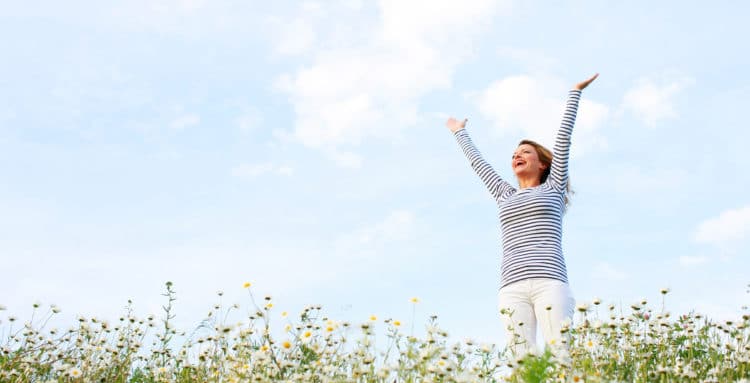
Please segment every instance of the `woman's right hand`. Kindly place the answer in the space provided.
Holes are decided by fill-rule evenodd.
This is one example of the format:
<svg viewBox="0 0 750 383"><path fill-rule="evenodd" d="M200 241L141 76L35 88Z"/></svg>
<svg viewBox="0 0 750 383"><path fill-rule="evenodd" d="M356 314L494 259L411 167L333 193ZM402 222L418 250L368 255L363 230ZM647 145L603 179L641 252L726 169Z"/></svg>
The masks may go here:
<svg viewBox="0 0 750 383"><path fill-rule="evenodd" d="M454 133L465 128L466 123L469 119L464 119L460 121L452 117L447 120L446 125L451 132Z"/></svg>
<svg viewBox="0 0 750 383"><path fill-rule="evenodd" d="M575 85L574 88L574 89L583 91L582 90L584 89L600 75L597 73L590 78L582 82Z"/></svg>

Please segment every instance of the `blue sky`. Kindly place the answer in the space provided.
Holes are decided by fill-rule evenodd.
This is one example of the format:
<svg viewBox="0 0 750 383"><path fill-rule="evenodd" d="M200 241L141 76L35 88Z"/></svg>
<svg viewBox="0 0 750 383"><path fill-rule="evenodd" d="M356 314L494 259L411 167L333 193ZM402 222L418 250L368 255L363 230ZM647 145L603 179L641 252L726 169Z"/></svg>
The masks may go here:
<svg viewBox="0 0 750 383"><path fill-rule="evenodd" d="M116 317L130 298L140 313L158 313L164 281L176 283L178 321L185 329L198 323L223 290L225 303L246 302L241 283L252 280L257 295L273 295L278 309L295 312L307 304L323 304L331 317L359 322L373 314L410 321L410 297L418 296L417 327L433 312L453 335L500 342L503 334L496 308L500 243L496 205L470 168L443 122L448 116L469 117L468 129L480 150L504 177L512 177L509 157L522 137L552 143L568 88L598 71L601 77L585 91L572 141L571 180L576 193L564 223L564 247L571 285L579 302L596 298L626 306L644 297L656 304L659 288L670 287L667 306L675 314L695 309L718 318L737 316L748 302L750 226L749 180L745 152L750 136L744 116L749 93L746 5L731 1L698 7L684 2L508 1L311 1L293 2L161 0L154 1L6 4L0 18L0 41L4 51L0 66L0 304L22 318L34 302L58 304L70 318L78 314Z"/></svg>

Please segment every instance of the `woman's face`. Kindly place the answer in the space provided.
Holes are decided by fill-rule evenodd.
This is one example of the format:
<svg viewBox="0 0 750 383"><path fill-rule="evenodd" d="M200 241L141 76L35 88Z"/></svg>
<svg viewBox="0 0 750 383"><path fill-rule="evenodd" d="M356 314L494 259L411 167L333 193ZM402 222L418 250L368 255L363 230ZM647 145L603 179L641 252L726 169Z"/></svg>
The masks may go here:
<svg viewBox="0 0 750 383"><path fill-rule="evenodd" d="M546 167L539 159L537 151L532 145L527 144L523 144L518 146L512 157L512 168L517 177L525 177L523 178L533 177L540 178L541 175Z"/></svg>

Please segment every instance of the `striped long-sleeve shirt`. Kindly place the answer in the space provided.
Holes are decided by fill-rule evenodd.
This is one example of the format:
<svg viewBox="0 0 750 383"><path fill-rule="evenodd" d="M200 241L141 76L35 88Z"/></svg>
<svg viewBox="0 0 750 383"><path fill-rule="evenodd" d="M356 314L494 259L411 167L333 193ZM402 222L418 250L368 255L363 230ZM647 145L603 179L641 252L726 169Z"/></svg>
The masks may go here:
<svg viewBox="0 0 750 383"><path fill-rule="evenodd" d="M499 176L489 163L485 161L471 140L465 128L454 133L457 140L470 163L498 204L502 239L501 288L518 281L531 278L550 278L568 283L564 257L562 251L562 219L565 207L565 198L568 180L568 162L571 137L581 93L579 90L570 90L561 126L557 134L549 177L542 185L518 190Z"/></svg>

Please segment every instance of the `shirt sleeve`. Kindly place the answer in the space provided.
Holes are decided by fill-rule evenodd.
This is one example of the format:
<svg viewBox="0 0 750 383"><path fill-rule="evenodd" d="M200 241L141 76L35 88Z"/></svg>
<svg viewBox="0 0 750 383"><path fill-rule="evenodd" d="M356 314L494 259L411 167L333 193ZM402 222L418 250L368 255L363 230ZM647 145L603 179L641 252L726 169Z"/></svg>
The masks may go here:
<svg viewBox="0 0 750 383"><path fill-rule="evenodd" d="M490 164L483 159L480 153L473 143L466 129L461 129L454 134L465 155L469 161L471 166L490 192L493 197L497 200L506 198L515 192L515 188L500 177Z"/></svg>
<svg viewBox="0 0 750 383"><path fill-rule="evenodd" d="M573 89L569 91L566 107L561 124L556 139L553 152L553 158L550 171L550 178L552 185L560 191L565 191L567 187L569 175L568 174L568 165L572 132L575 121L581 93L581 91Z"/></svg>

